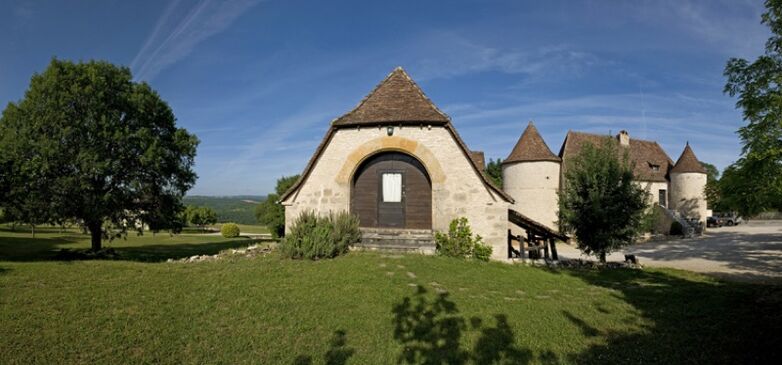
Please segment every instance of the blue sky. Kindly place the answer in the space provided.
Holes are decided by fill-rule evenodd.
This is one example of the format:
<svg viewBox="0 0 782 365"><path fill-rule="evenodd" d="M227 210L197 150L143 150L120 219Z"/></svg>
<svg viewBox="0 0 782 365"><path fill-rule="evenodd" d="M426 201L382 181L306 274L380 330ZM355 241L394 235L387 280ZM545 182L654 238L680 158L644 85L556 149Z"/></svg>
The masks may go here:
<svg viewBox="0 0 782 365"><path fill-rule="evenodd" d="M300 173L332 120L351 109L396 66L404 67L431 99L448 114L471 149L486 151L487 157L505 158L529 120L534 120L549 146L556 154L568 129L600 133L628 130L633 137L657 140L675 161L688 140L700 159L723 168L739 157L740 145L735 130L743 124L734 100L723 94L723 69L728 57L754 58L761 53L769 31L759 23L762 0L554 1L259 1L255 0L149 1L0 1L0 104L21 98L33 73L42 71L52 57L74 60L102 59L131 67L136 78L150 83L172 107L180 125L197 134L202 141L195 164L199 179L191 194L215 195L264 194L272 190L278 176Z"/></svg>

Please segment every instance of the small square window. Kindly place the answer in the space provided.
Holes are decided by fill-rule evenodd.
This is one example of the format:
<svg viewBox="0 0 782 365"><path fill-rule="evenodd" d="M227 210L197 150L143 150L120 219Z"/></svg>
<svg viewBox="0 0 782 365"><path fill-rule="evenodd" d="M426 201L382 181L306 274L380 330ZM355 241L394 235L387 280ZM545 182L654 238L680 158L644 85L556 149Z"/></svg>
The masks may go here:
<svg viewBox="0 0 782 365"><path fill-rule="evenodd" d="M382 196L383 202L397 203L401 202L402 194L402 173L382 173Z"/></svg>

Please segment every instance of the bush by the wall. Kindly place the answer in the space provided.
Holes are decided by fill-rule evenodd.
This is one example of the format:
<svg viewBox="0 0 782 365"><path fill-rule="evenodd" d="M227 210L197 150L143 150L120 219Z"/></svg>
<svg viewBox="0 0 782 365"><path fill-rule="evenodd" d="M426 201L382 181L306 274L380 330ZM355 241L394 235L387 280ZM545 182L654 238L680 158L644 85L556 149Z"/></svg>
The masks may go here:
<svg viewBox="0 0 782 365"><path fill-rule="evenodd" d="M239 236L240 234L240 229L237 224L233 223L226 223L221 226L221 235L226 238L234 238Z"/></svg>
<svg viewBox="0 0 782 365"><path fill-rule="evenodd" d="M493 250L491 246L487 245L479 244L475 244L473 251L473 258L483 261L489 261L491 257Z"/></svg>
<svg viewBox="0 0 782 365"><path fill-rule="evenodd" d="M492 247L484 244L480 235L473 235L468 220L464 216L451 221L448 233L435 232L435 236L436 250L439 255L454 257L472 257L479 260L488 261L491 256L492 251Z"/></svg>
<svg viewBox="0 0 782 365"><path fill-rule="evenodd" d="M672 235L682 235L684 234L683 230L683 226L677 221L673 221L670 228L669 234Z"/></svg>
<svg viewBox="0 0 782 365"><path fill-rule="evenodd" d="M290 231L281 242L279 248L282 255L286 257L314 259L329 258L347 253L351 245L360 241L361 237L358 218L346 212L342 212L325 216L320 216L311 211L303 211L296 219L292 225Z"/></svg>

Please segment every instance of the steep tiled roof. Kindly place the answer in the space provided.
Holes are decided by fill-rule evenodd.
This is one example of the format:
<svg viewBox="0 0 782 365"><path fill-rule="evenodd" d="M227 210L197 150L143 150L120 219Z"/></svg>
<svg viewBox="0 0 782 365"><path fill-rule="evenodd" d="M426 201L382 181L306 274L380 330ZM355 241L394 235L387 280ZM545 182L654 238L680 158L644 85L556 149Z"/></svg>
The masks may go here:
<svg viewBox="0 0 782 365"><path fill-rule="evenodd" d="M354 126L380 124L390 122L441 125L449 122L449 118L431 102L417 85L401 67L397 67L371 92L351 111L333 121L332 126Z"/></svg>
<svg viewBox="0 0 782 365"><path fill-rule="evenodd" d="M703 166L699 161L692 150L688 143L685 148L681 155L672 169L671 172L682 173L701 173L706 174L707 172Z"/></svg>
<svg viewBox="0 0 782 365"><path fill-rule="evenodd" d="M498 195L507 202L513 203L514 199L498 187L494 185L484 170L483 152L470 151L451 123L449 118L434 105L401 67L397 67L355 108L350 112L334 120L297 181L280 197L280 202L287 199L297 191L306 180L319 158L338 129L369 125L376 125L393 123L438 125L444 127L451 135L465 156L488 190Z"/></svg>
<svg viewBox="0 0 782 365"><path fill-rule="evenodd" d="M523 162L534 161L553 161L558 162L562 159L553 154L545 142L532 122L530 121L528 125L522 134L512 151L503 163Z"/></svg>
<svg viewBox="0 0 782 365"><path fill-rule="evenodd" d="M673 165L672 161L657 142L630 138L628 146L618 146L621 153L628 152L630 160L634 165L634 174L637 179L643 181L654 181L663 182L667 181L667 173ZM607 138L618 144L616 138L606 135L602 135L569 131L564 142L559 154L565 163L563 167L567 168L567 161L578 155L585 144L589 143L598 147Z"/></svg>

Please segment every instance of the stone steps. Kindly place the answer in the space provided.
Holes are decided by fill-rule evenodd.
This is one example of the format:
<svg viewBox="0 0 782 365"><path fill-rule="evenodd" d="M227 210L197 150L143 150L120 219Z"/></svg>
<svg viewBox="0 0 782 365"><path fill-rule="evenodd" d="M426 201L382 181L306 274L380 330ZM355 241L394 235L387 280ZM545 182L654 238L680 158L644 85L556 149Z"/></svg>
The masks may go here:
<svg viewBox="0 0 782 365"><path fill-rule="evenodd" d="M435 252L435 247L432 230L402 229L376 228L362 228L362 241L356 247L362 249L383 251L396 252L414 252L430 254Z"/></svg>

